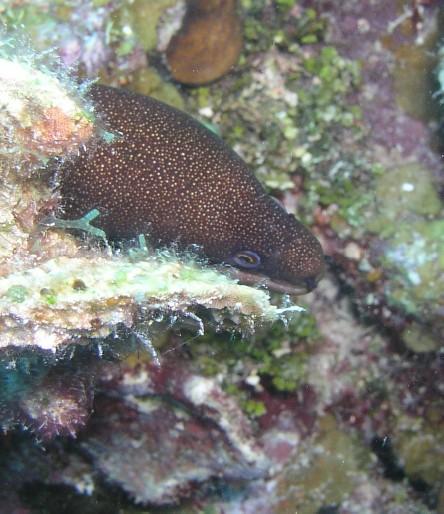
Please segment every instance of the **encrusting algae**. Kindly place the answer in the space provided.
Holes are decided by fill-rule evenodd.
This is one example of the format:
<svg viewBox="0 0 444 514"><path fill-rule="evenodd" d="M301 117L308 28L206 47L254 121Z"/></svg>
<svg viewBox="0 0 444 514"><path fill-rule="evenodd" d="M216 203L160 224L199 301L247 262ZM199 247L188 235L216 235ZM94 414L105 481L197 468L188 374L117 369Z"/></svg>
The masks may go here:
<svg viewBox="0 0 444 514"><path fill-rule="evenodd" d="M44 65L38 55L33 54L23 43L4 34L0 39L0 95L3 101L0 118L0 276L31 266L45 255L76 252L74 243L55 234L38 237L38 254L32 250L36 242L34 238L38 229L38 220L42 212L56 205L54 194L41 177L43 172L42 167L52 157L61 155L70 156L94 134L93 115L90 106L83 102L66 75L53 63L51 70ZM58 239L60 244L58 250L53 247Z"/></svg>
<svg viewBox="0 0 444 514"><path fill-rule="evenodd" d="M199 266L195 263L184 263L171 256L164 260L154 257L135 263L123 258L84 257L62 257L51 259L41 265L0 279L0 316L4 325L0 336L0 348L10 345L19 346L35 345L45 349L54 349L71 339L74 335L88 337L107 337L120 323L132 328L138 319L149 318L150 312L159 309L165 312L185 312L194 305L215 309L229 308L232 313L273 320L279 316L279 309L271 305L267 293L245 286L239 285L221 273Z"/></svg>

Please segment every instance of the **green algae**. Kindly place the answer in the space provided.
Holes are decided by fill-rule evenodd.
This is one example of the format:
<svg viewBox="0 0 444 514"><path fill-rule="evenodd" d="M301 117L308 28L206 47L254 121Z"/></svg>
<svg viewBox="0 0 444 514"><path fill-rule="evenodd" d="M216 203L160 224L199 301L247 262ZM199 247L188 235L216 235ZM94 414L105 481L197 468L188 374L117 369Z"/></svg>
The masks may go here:
<svg viewBox="0 0 444 514"><path fill-rule="evenodd" d="M239 378L243 376L248 382L247 375L253 377L253 383L268 383L271 388L280 393L295 393L307 380L308 364L310 356L314 350L320 337L314 316L307 312L295 314L287 323L277 322L270 326L257 326L254 334L250 334L247 339L238 333L219 333L209 332L204 336L195 340L188 350L192 353L194 364L198 372L206 376L224 376L224 390L235 397L237 401L246 414L251 417L260 417L266 413L265 405L254 397L253 390L247 389L239 384Z"/></svg>
<svg viewBox="0 0 444 514"><path fill-rule="evenodd" d="M25 301L29 294L29 292L27 288L21 285L11 285L6 291L4 294L6 298L8 298L11 302L16 303L21 303Z"/></svg>
<svg viewBox="0 0 444 514"><path fill-rule="evenodd" d="M439 57L435 51L439 34L435 27L420 44L406 44L400 45L386 39L385 44L393 51L395 58L395 67L393 71L394 86L397 103L402 110L411 116L428 122L437 116L433 98L429 92L435 88L433 72Z"/></svg>
<svg viewBox="0 0 444 514"><path fill-rule="evenodd" d="M251 165L260 179L270 188L284 190L294 187L293 174L297 172L307 178L311 173L315 178L320 176L319 166L338 160L343 154L339 141L345 136L344 131L351 131L348 140L355 140L360 132L360 112L358 107L350 104L348 97L360 85L360 67L358 62L345 59L332 47L315 48L304 45L300 40L311 36L318 41L324 23L313 9L301 9L299 16L286 20L286 14L263 16L264 7L260 1L245 5L245 64L240 73L224 84L211 86L192 93L200 111L210 110L215 113L213 119L221 128L222 135ZM253 71L250 62L253 58L256 62Z"/></svg>
<svg viewBox="0 0 444 514"><path fill-rule="evenodd" d="M388 246L384 255L381 259L385 266L394 272L388 285L387 295L390 302L396 304L400 304L408 313L429 316L442 305L443 276L444 266L444 220L404 222L398 224L396 233L387 240Z"/></svg>
<svg viewBox="0 0 444 514"><path fill-rule="evenodd" d="M44 299L49 306L54 305L57 303L57 297L53 289L47 288L43 288L40 290L40 294Z"/></svg>
<svg viewBox="0 0 444 514"><path fill-rule="evenodd" d="M57 5L54 3L50 6L43 7L36 2L12 3L8 1L0 1L0 20L5 27L11 27L15 29L20 26L26 33L26 37L32 41L33 47L37 50L46 50L54 44L54 39L57 32L58 26L64 19L58 15ZM73 4L67 3L66 7L71 10Z"/></svg>
<svg viewBox="0 0 444 514"><path fill-rule="evenodd" d="M181 110L184 110L185 104L183 98L174 85L164 80L156 70L151 67L147 67L145 68L141 68L131 74L130 78L129 89L141 94L151 96Z"/></svg>
<svg viewBox="0 0 444 514"><path fill-rule="evenodd" d="M272 383L276 390L283 392L294 392L307 380L307 354L302 352L290 355L287 355L274 359L266 366L262 369L261 373L272 377Z"/></svg>
<svg viewBox="0 0 444 514"><path fill-rule="evenodd" d="M442 426L438 423L434 426L429 423L420 422L420 426L415 426L414 420L404 419L399 422L405 421L406 427L411 426L410 430L406 428L400 432L394 441L395 448L403 464L406 474L413 479L420 479L431 485L441 483L444 479L444 440Z"/></svg>
<svg viewBox="0 0 444 514"><path fill-rule="evenodd" d="M299 8L297 16L291 18L290 24L288 17L289 11L299 3L293 0L282 0L276 3L276 9L272 13L268 10L266 16L262 16L267 6L266 0L242 0L244 17L245 54L268 51L273 44L282 49L290 49L294 51L297 45L313 44L322 41L326 28L326 22L314 8Z"/></svg>
<svg viewBox="0 0 444 514"><path fill-rule="evenodd" d="M328 206L335 206L335 210L331 220L331 225L339 237L345 238L351 235L355 238L362 237L374 205L375 196L372 187L374 179L380 171L379 166L371 166L367 160L352 156L346 156L327 169L323 174L314 173L307 177L304 184L307 191L306 196L301 200L305 208L312 211L317 205Z"/></svg>
<svg viewBox="0 0 444 514"><path fill-rule="evenodd" d="M279 9L284 9L282 10L287 11L291 8L298 3L298 0L276 0L276 4Z"/></svg>
<svg viewBox="0 0 444 514"><path fill-rule="evenodd" d="M235 398L236 402L243 411L247 416L253 419L258 418L266 414L267 410L265 405L262 401L251 398L251 393L232 383L227 383L224 388L224 391Z"/></svg>
<svg viewBox="0 0 444 514"><path fill-rule="evenodd" d="M363 479L372 461L368 449L356 438L340 429L333 417L325 416L319 420L319 432L316 438L309 444L304 445L303 455L299 454L296 462L292 463L284 473L279 477L278 488L278 497L282 496L283 500L278 501L276 511L282 514L313 514L324 506L341 504L353 491Z"/></svg>
<svg viewBox="0 0 444 514"><path fill-rule="evenodd" d="M414 322L407 328L402 331L402 338L407 347L414 352L419 353L431 352L439 349L440 343L434 335L429 331L424 326Z"/></svg>
<svg viewBox="0 0 444 514"><path fill-rule="evenodd" d="M123 2L120 8L116 10L113 16L113 22L116 24L115 29L117 33L122 33L123 30L130 30L131 34L140 45L144 51L152 51L157 46L157 28L160 18L168 8L174 6L178 0L150 0L150 3L145 0L134 0L130 2Z"/></svg>
<svg viewBox="0 0 444 514"><path fill-rule="evenodd" d="M376 179L375 201L372 216L367 218L366 225L368 230L377 234L385 243L384 253L378 259L391 276L387 283L385 292L388 302L423 320L432 318L442 306L442 298L444 263L444 221L441 217L442 207L437 188L429 171L416 163L407 163L379 174ZM412 343L412 334L406 333L408 341ZM424 338L424 348L431 346Z"/></svg>
<svg viewBox="0 0 444 514"><path fill-rule="evenodd" d="M262 22L262 13L266 5L266 0L241 0L241 2L244 14L244 25L243 29L244 37L244 49L246 53L261 51L265 51L270 48L273 40L273 31Z"/></svg>
<svg viewBox="0 0 444 514"><path fill-rule="evenodd" d="M427 216L437 216L442 208L436 185L433 180L431 173L421 165L415 162L400 165L395 168L386 170L378 175L375 181L375 198L376 204L375 212L367 224L368 229L383 235L389 230L397 231L397 226L393 223L408 216L417 215L422 217Z"/></svg>

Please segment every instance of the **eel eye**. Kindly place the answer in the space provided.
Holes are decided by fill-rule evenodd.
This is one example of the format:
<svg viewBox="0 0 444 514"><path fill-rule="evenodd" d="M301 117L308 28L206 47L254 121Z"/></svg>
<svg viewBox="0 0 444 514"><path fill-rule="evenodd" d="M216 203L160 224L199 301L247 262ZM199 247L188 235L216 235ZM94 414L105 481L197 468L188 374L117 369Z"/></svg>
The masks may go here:
<svg viewBox="0 0 444 514"><path fill-rule="evenodd" d="M259 255L252 251L245 250L237 253L232 257L232 261L234 265L247 269L255 269L259 267L261 263L261 260Z"/></svg>

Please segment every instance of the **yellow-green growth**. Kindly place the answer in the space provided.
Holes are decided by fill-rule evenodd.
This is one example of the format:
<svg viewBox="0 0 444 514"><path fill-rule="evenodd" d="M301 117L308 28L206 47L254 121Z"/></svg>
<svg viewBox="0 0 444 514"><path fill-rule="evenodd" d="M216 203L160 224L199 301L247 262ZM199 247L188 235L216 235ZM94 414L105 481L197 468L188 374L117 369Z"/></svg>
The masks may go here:
<svg viewBox="0 0 444 514"><path fill-rule="evenodd" d="M269 295L264 291L241 285L219 272L203 267L192 261L182 262L173 255L169 256L164 254L160 257L152 257L142 261L132 262L125 258L83 257L72 258L62 257L51 259L39 266L0 278L0 322L5 326L0 335L0 347L34 345L53 350L81 335L89 337L106 337L122 323L129 327L133 327L142 314L147 319L154 310L185 313L197 305L216 310L228 309L232 314L244 315L253 320L275 320L281 315L282 310L270 304Z"/></svg>

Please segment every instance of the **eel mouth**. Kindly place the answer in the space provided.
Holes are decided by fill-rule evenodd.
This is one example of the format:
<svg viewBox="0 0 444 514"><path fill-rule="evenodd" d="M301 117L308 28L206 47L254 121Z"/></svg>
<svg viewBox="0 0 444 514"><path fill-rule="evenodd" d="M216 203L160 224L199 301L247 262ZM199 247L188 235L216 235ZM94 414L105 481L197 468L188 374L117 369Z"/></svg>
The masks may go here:
<svg viewBox="0 0 444 514"><path fill-rule="evenodd" d="M303 295L313 291L316 287L321 277L315 278L310 277L302 280L300 284L293 284L286 281L271 278L262 274L250 272L229 266L226 270L230 276L236 279L242 284L256 286L264 287L272 291L292 295Z"/></svg>

